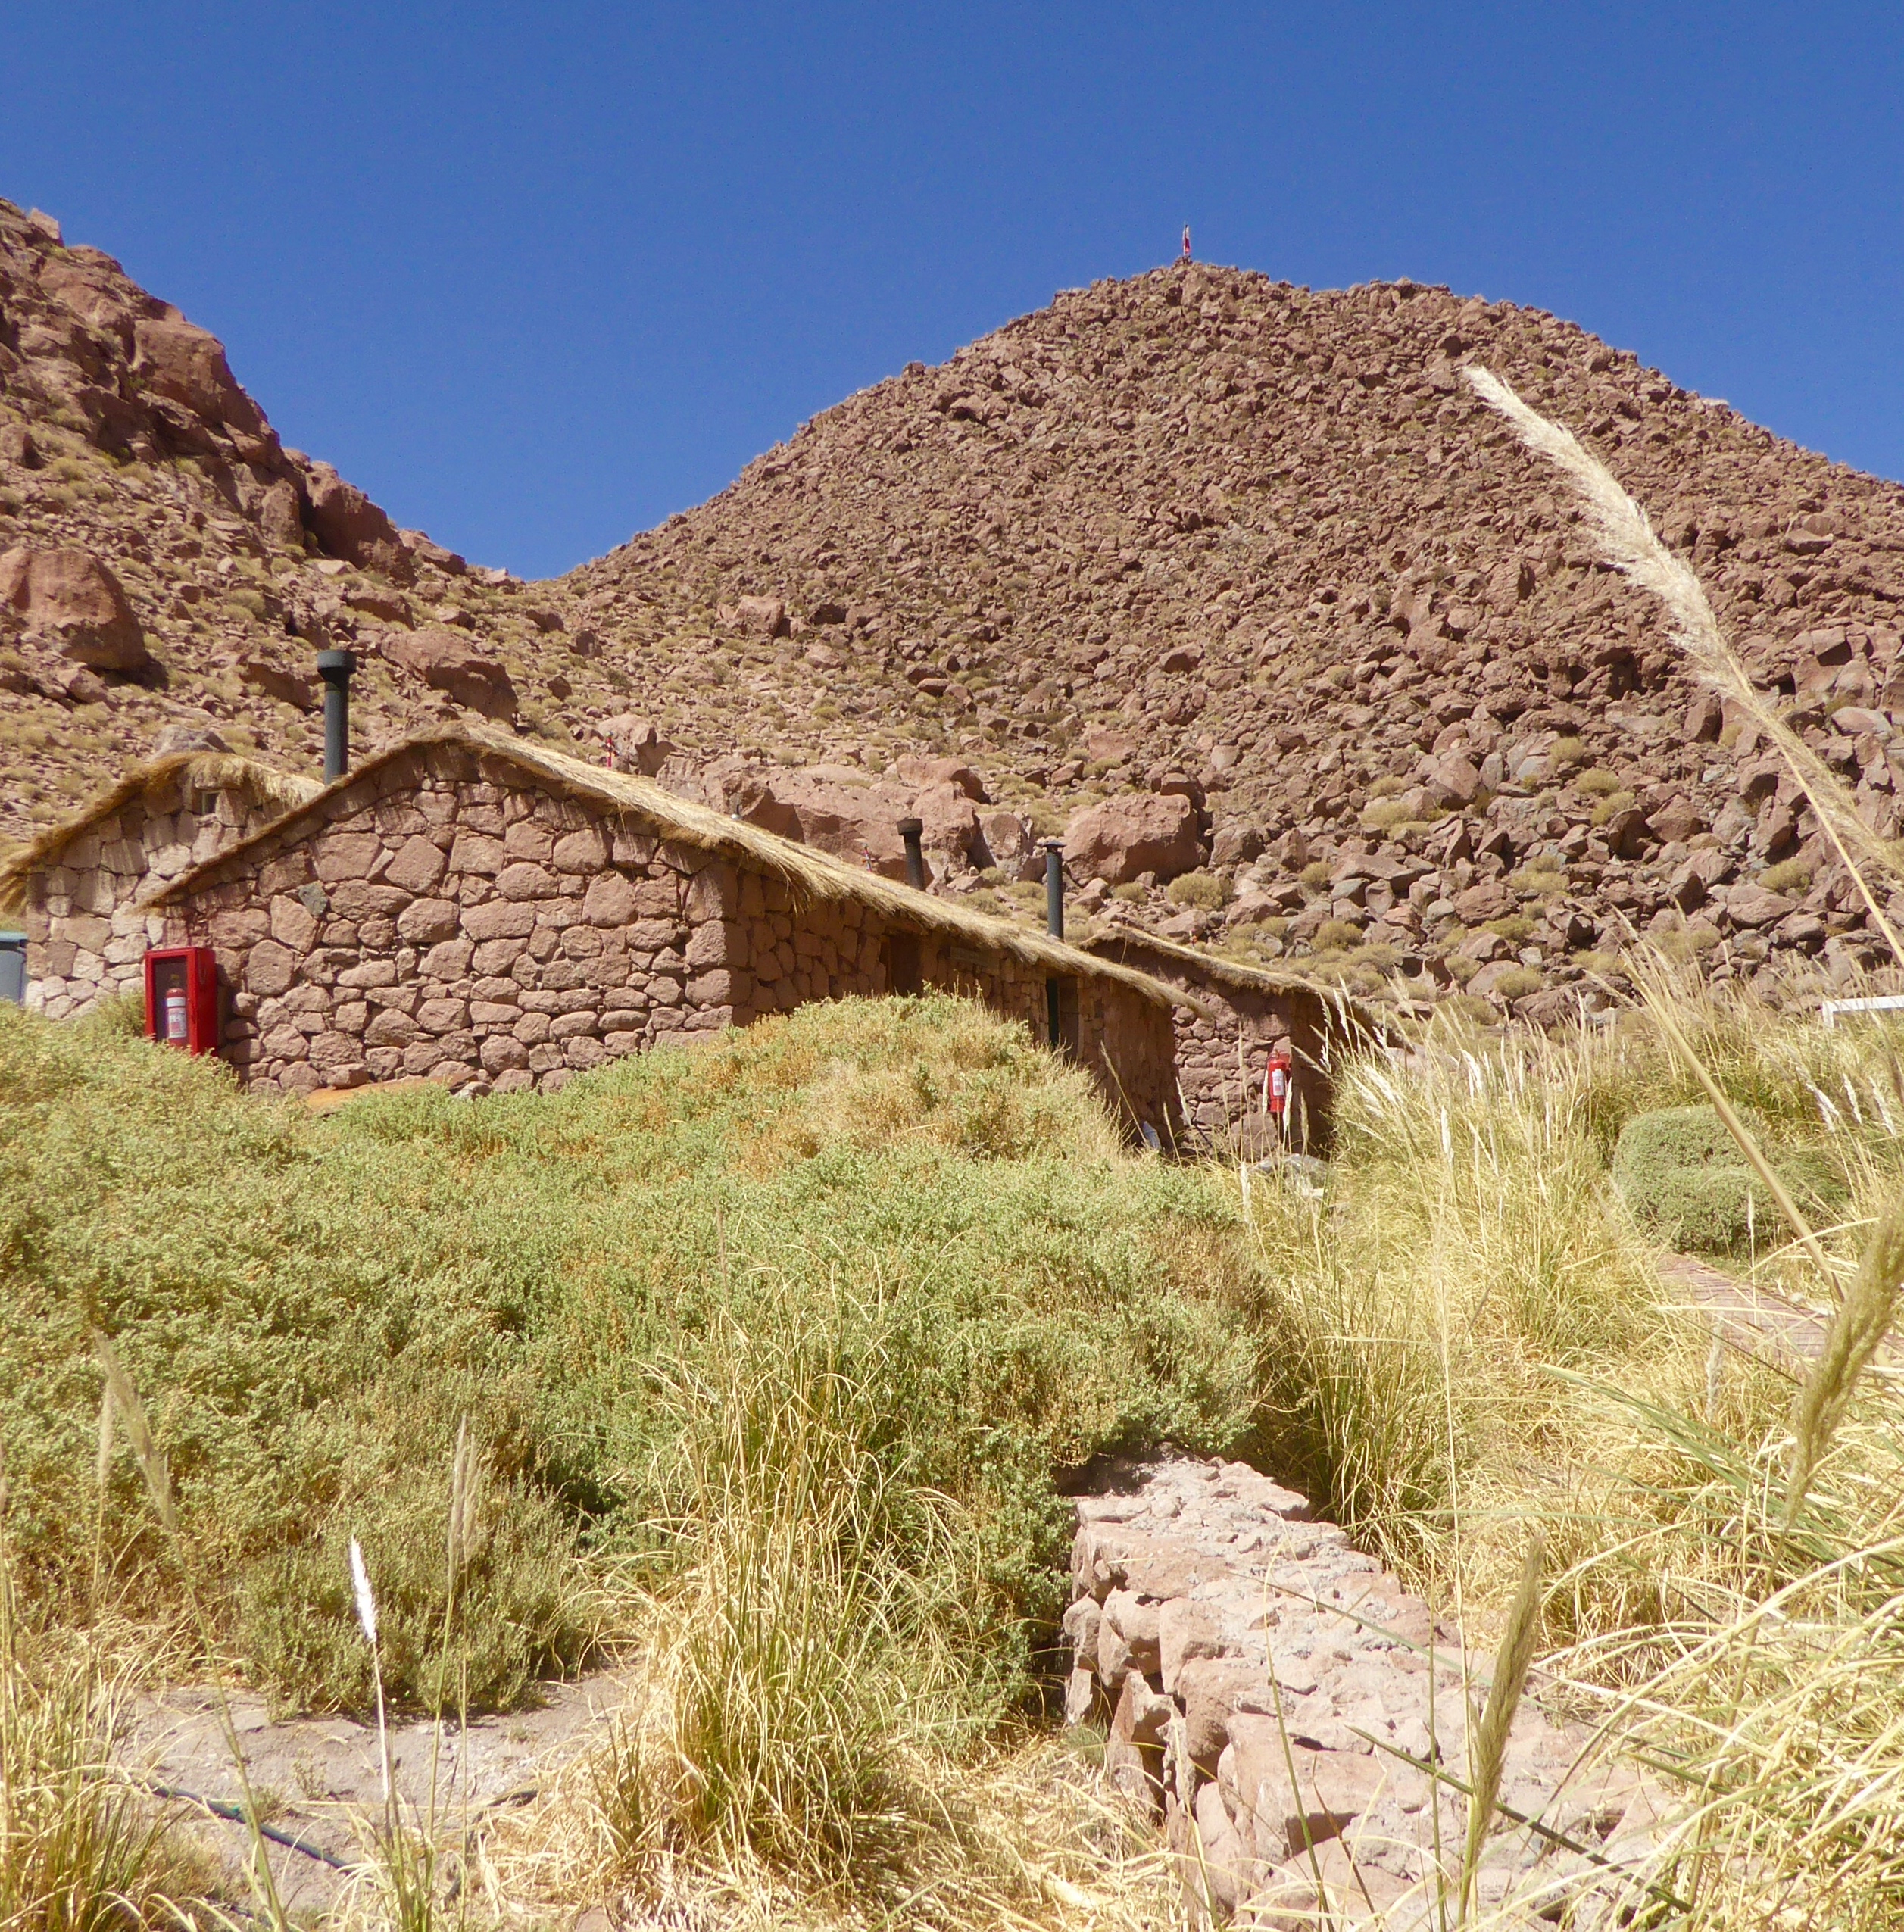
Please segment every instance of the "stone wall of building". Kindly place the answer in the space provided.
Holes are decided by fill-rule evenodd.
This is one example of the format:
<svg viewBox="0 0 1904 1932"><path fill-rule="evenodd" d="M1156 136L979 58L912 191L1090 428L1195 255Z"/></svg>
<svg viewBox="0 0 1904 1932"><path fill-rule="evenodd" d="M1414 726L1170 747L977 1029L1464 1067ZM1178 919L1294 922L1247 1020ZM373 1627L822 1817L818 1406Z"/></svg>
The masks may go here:
<svg viewBox="0 0 1904 1932"><path fill-rule="evenodd" d="M239 784L204 789L183 770L164 776L77 833L52 862L36 868L27 880L20 923L28 935L27 1006L54 1018L76 1017L102 996L142 991L143 957L149 945L161 943L164 921L144 902L161 886L253 834L285 808Z"/></svg>
<svg viewBox="0 0 1904 1932"><path fill-rule="evenodd" d="M1336 1022L1323 994L1300 985L1253 978L1185 954L1181 949L1147 943L1145 935L1114 932L1101 935L1088 950L1129 966L1194 995L1203 1010L1181 1006L1175 1011L1174 1055L1185 1121L1194 1141L1267 1152L1273 1136L1264 1115L1265 1076L1274 1055L1288 1053L1291 1069L1286 1145L1297 1150L1324 1151L1330 1137L1331 1082L1328 1069L1331 1047L1346 1042L1347 1025Z"/></svg>
<svg viewBox="0 0 1904 1932"><path fill-rule="evenodd" d="M470 757L441 750L424 760L385 765L332 802L323 821L301 820L254 847L173 910L170 938L213 945L229 990L222 1051L254 1086L292 1091L423 1075L478 1091L550 1091L610 1059L814 1000L892 991L895 944L908 982L965 991L1044 1031L1046 973L1004 951L894 926L876 906L852 898L802 898L778 872L666 836L606 803L492 782ZM1076 1054L1137 1121L1170 1125L1174 1076L1169 1011L1118 981L1083 975L1075 999Z"/></svg>

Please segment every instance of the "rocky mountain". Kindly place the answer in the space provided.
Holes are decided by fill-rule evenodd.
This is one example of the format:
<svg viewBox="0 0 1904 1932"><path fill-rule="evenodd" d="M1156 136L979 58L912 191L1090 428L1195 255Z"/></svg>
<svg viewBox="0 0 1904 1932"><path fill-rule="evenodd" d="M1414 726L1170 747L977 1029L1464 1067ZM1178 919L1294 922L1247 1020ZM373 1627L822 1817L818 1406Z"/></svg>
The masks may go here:
<svg viewBox="0 0 1904 1932"><path fill-rule="evenodd" d="M308 657L320 641L355 642L372 735L458 705L655 771L729 807L894 865L885 821L927 783L960 804L935 819L935 881L1030 913L1030 835L1061 832L1087 907L1265 960L1303 958L1365 988L1452 991L1543 1017L1637 928L1731 972L1803 954L1843 972L1877 957L1858 901L1753 732L1687 681L1654 607L1599 563L1565 494L1459 379L1463 360L1483 360L1594 447L1696 568L1756 674L1887 828L1896 826L1891 718L1903 704L1904 490L1798 448L1551 315L1406 283L1320 292L1200 265L1069 292L932 369L917 364L817 417L712 501L550 585L470 570L276 439L209 339L90 251L0 204L0 606L15 608L3 757L18 829L146 743L161 721L198 723L280 758L314 759ZM152 663L111 657L35 616L22 551L84 550L112 573Z"/></svg>

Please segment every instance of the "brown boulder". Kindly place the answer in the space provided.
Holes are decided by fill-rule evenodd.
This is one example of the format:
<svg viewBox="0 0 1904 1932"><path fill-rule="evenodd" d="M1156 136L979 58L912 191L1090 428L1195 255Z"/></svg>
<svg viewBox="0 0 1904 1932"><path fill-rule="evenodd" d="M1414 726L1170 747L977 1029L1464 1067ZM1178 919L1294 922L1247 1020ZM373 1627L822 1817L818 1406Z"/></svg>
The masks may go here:
<svg viewBox="0 0 1904 1932"><path fill-rule="evenodd" d="M907 816L920 818L929 880L985 858L987 852L977 806L967 793L951 782L932 784L916 791L905 785L872 779L854 767L818 766L791 770L763 772L757 769L708 774L723 788L720 804L746 822L827 851L896 880L906 878L905 853L897 823Z"/></svg>
<svg viewBox="0 0 1904 1932"><path fill-rule="evenodd" d="M979 834L991 863L1004 871L1009 878L1017 879L1041 875L1044 865L1028 823L1017 814L1006 810L993 810L979 813Z"/></svg>
<svg viewBox="0 0 1904 1932"><path fill-rule="evenodd" d="M257 504L256 520L261 532L271 542L290 550L303 551L304 536L301 508L296 487L288 479L280 478L264 491Z"/></svg>
<svg viewBox="0 0 1904 1932"><path fill-rule="evenodd" d="M1509 916L1515 910L1516 902L1512 891L1498 880L1488 880L1476 883L1457 894L1453 902L1456 916L1466 925L1475 925Z"/></svg>
<svg viewBox="0 0 1904 1932"><path fill-rule="evenodd" d="M735 610L740 626L754 634L771 638L786 635L790 628L784 601L776 598L743 596L738 599Z"/></svg>
<svg viewBox="0 0 1904 1932"><path fill-rule="evenodd" d="M1653 812L1646 822L1652 833L1662 841L1684 843L1706 829L1705 820L1697 809L1682 797L1675 797Z"/></svg>
<svg viewBox="0 0 1904 1932"><path fill-rule="evenodd" d="M1482 788L1480 772L1462 753L1451 749L1430 763L1423 776L1427 791L1434 804L1444 807L1464 807L1473 803Z"/></svg>
<svg viewBox="0 0 1904 1932"><path fill-rule="evenodd" d="M1268 843L1260 827L1246 822L1232 821L1216 832L1212 847L1212 863L1219 866L1249 863L1261 856Z"/></svg>
<svg viewBox="0 0 1904 1932"><path fill-rule="evenodd" d="M326 554L401 582L408 582L414 573L410 555L390 517L361 489L346 481L329 463L311 463L304 471L310 529Z"/></svg>
<svg viewBox="0 0 1904 1932"><path fill-rule="evenodd" d="M1799 909L1797 901L1753 882L1734 886L1725 894L1725 907L1734 926L1755 929L1774 924Z"/></svg>
<svg viewBox="0 0 1904 1932"><path fill-rule="evenodd" d="M242 657L239 666L241 680L262 691L266 695L303 712L312 709L317 700L314 679L259 653Z"/></svg>
<svg viewBox="0 0 1904 1932"><path fill-rule="evenodd" d="M1162 882L1197 868L1203 857L1197 810L1190 799L1178 793L1125 794L1087 807L1072 816L1064 837L1065 863L1081 878L1101 877L1115 886L1148 871Z"/></svg>
<svg viewBox="0 0 1904 1932"><path fill-rule="evenodd" d="M518 697L506 668L482 654L467 637L445 626L430 626L413 632L390 631L383 633L380 646L385 659L418 678L430 688L443 692L458 705L495 720L513 718Z"/></svg>
<svg viewBox="0 0 1904 1932"><path fill-rule="evenodd" d="M621 713L603 720L598 728L608 748L610 763L615 770L649 777L656 776L676 748L661 737L654 722L632 713Z"/></svg>
<svg viewBox="0 0 1904 1932"><path fill-rule="evenodd" d="M907 872L904 844L897 829L898 820L910 814L912 801L904 791L841 769L824 766L765 773L751 770L730 783L729 809L745 822L832 854L888 877L903 880Z"/></svg>
<svg viewBox="0 0 1904 1932"><path fill-rule="evenodd" d="M957 759L908 754L898 758L892 770L900 782L922 788L948 785L979 804L990 804L990 794L978 772Z"/></svg>
<svg viewBox="0 0 1904 1932"><path fill-rule="evenodd" d="M37 632L52 641L64 658L95 670L126 673L144 670L151 661L138 621L112 571L88 551L73 546L39 551L22 545L0 555L0 609L12 610L29 632Z"/></svg>
<svg viewBox="0 0 1904 1932"><path fill-rule="evenodd" d="M135 347L130 370L145 391L180 404L208 424L229 428L247 436L258 437L265 429L264 419L256 404L238 384L229 366L223 345L211 333L179 317L139 319L134 325Z"/></svg>

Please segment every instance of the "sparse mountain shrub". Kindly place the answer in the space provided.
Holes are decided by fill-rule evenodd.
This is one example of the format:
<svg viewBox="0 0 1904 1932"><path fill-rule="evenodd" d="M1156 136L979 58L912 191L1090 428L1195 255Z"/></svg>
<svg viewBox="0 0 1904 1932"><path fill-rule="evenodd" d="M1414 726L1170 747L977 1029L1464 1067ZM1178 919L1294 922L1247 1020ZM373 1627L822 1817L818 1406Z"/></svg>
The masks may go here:
<svg viewBox="0 0 1904 1932"><path fill-rule="evenodd" d="M1206 870L1182 874L1171 881L1166 894L1171 904L1213 912L1228 903L1232 894L1228 881Z"/></svg>

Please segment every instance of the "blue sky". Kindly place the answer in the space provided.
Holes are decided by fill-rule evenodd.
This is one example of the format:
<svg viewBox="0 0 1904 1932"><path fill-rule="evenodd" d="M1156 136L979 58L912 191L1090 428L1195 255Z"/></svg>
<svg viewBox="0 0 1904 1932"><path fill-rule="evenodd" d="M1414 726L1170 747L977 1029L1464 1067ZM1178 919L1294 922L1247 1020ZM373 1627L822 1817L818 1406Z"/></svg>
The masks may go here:
<svg viewBox="0 0 1904 1932"><path fill-rule="evenodd" d="M1191 222L1199 255L1320 287L1399 274L1555 310L1806 445L1902 478L1904 11L1896 6L1728 5L869 5L356 4L356 0L10 0L0 18L8 97L0 115L0 195L46 209L226 340L235 367L290 443L333 461L398 516L479 560L538 575L568 567L710 494L810 414L919 358L930 361L1067 286L1159 264Z"/></svg>

